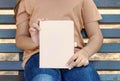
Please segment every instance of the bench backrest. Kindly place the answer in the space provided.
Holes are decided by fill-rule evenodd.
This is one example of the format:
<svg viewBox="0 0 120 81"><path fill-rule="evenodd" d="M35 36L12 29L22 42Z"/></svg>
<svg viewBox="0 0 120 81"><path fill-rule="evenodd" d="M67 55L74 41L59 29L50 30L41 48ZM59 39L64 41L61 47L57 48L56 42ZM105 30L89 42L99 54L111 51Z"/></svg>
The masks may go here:
<svg viewBox="0 0 120 81"><path fill-rule="evenodd" d="M16 43L0 43L0 53L19 53L19 61L0 61L0 71L19 71L19 76L4 76L0 76L0 80L3 81L18 81L23 74L22 75L23 70L21 66L22 58L22 50L18 49L15 44ZM102 71L120 71L120 61L112 60L95 60L93 61L92 61L96 69ZM98 8L103 9L120 9L120 0L94 0ZM98 53L120 53L120 43L104 43L100 50L99 49ZM102 32L103 35L105 39L120 39L120 29L118 28L114 28L114 25L112 29L108 28L101 28ZM100 22L100 24L119 24L120 26L120 14L102 14L103 18ZM3 27L1 30L0 28L0 39L15 39L15 35L16 31L15 29L5 29L4 30L4 26ZM8 15L10 14L4 15L6 14L0 14L0 25L10 25L8 24L15 25L15 21L13 15ZM0 0L0 10L12 10L16 3L16 0ZM101 74L101 77L102 81L120 81L120 74ZM87 38L87 36L85 32L85 30L83 30L82 33L83 37L86 38ZM1 78L2 77L4 78Z"/></svg>

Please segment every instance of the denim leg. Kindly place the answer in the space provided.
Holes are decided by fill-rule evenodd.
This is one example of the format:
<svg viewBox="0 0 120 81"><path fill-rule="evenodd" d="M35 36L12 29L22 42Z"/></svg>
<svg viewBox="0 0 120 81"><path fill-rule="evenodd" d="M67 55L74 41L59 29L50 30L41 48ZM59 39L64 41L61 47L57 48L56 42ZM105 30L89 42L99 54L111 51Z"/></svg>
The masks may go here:
<svg viewBox="0 0 120 81"><path fill-rule="evenodd" d="M45 68L39 68L39 54L36 54L32 56L28 61L25 66L24 75L24 77L25 81L61 81L61 73L59 69L55 69Z"/></svg>
<svg viewBox="0 0 120 81"><path fill-rule="evenodd" d="M35 76L32 80L33 81L58 81L56 80L55 79L55 78L48 74L39 74Z"/></svg>
<svg viewBox="0 0 120 81"><path fill-rule="evenodd" d="M77 67L70 70L64 69L61 70L62 72L63 81L100 81L100 78L98 74L91 63L90 64L84 67L85 66L81 67Z"/></svg>

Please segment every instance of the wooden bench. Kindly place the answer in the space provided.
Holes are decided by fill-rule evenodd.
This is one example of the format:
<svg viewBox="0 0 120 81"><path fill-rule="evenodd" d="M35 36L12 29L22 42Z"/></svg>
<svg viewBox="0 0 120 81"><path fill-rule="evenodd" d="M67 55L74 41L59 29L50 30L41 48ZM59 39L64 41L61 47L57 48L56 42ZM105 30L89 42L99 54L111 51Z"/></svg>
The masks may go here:
<svg viewBox="0 0 120 81"><path fill-rule="evenodd" d="M0 81L23 81L23 70L21 66L22 59L22 55L23 51L17 48L15 44L16 43L0 43L0 53L19 53L19 61L0 61L0 71L17 71L19 72L18 75L0 75ZM112 60L94 60L92 61L91 61L95 67L98 71L120 71L120 61ZM94 0L98 8L111 9L120 9L120 0ZM100 50L99 49L98 53L120 53L120 43L104 43ZM102 14L103 18L100 22L100 24L119 24L120 26L120 14ZM120 30L119 28L115 28L113 27L112 29L108 28L104 29L101 28L103 35L105 39L120 39ZM14 29L3 29L5 27L3 26L3 28L1 29L0 30L0 39L14 39L15 37L16 30ZM0 0L0 10L8 10L13 9L16 3L16 0ZM8 25L10 24L13 25L15 24L15 19L14 21L13 15L6 14L8 15L3 14L1 15L0 13L0 25ZM120 81L120 74L100 74L101 80L104 81ZM87 36L84 29L83 29L82 33L84 38L87 38Z"/></svg>

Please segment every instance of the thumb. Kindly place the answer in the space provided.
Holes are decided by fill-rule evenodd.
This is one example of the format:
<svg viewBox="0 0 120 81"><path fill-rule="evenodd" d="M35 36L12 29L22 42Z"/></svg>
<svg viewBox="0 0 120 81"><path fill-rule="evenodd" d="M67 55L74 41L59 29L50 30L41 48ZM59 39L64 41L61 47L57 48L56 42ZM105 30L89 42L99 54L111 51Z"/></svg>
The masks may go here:
<svg viewBox="0 0 120 81"><path fill-rule="evenodd" d="M32 26L30 29L29 27L29 32L31 33L36 31L36 28L35 30Z"/></svg>

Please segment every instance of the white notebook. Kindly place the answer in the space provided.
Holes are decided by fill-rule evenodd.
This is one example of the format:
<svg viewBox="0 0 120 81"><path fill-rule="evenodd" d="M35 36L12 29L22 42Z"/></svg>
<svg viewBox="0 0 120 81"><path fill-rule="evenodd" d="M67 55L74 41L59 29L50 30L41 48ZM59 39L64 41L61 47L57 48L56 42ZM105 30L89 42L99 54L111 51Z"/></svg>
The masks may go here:
<svg viewBox="0 0 120 81"><path fill-rule="evenodd" d="M47 21L40 21L40 30L41 28L39 35L40 33L40 52L39 59L40 57L39 61L40 61L39 67L42 68L69 68L66 65L66 64L70 58L71 57L73 56L74 52L74 25L73 21L67 20L49 20Z"/></svg>

